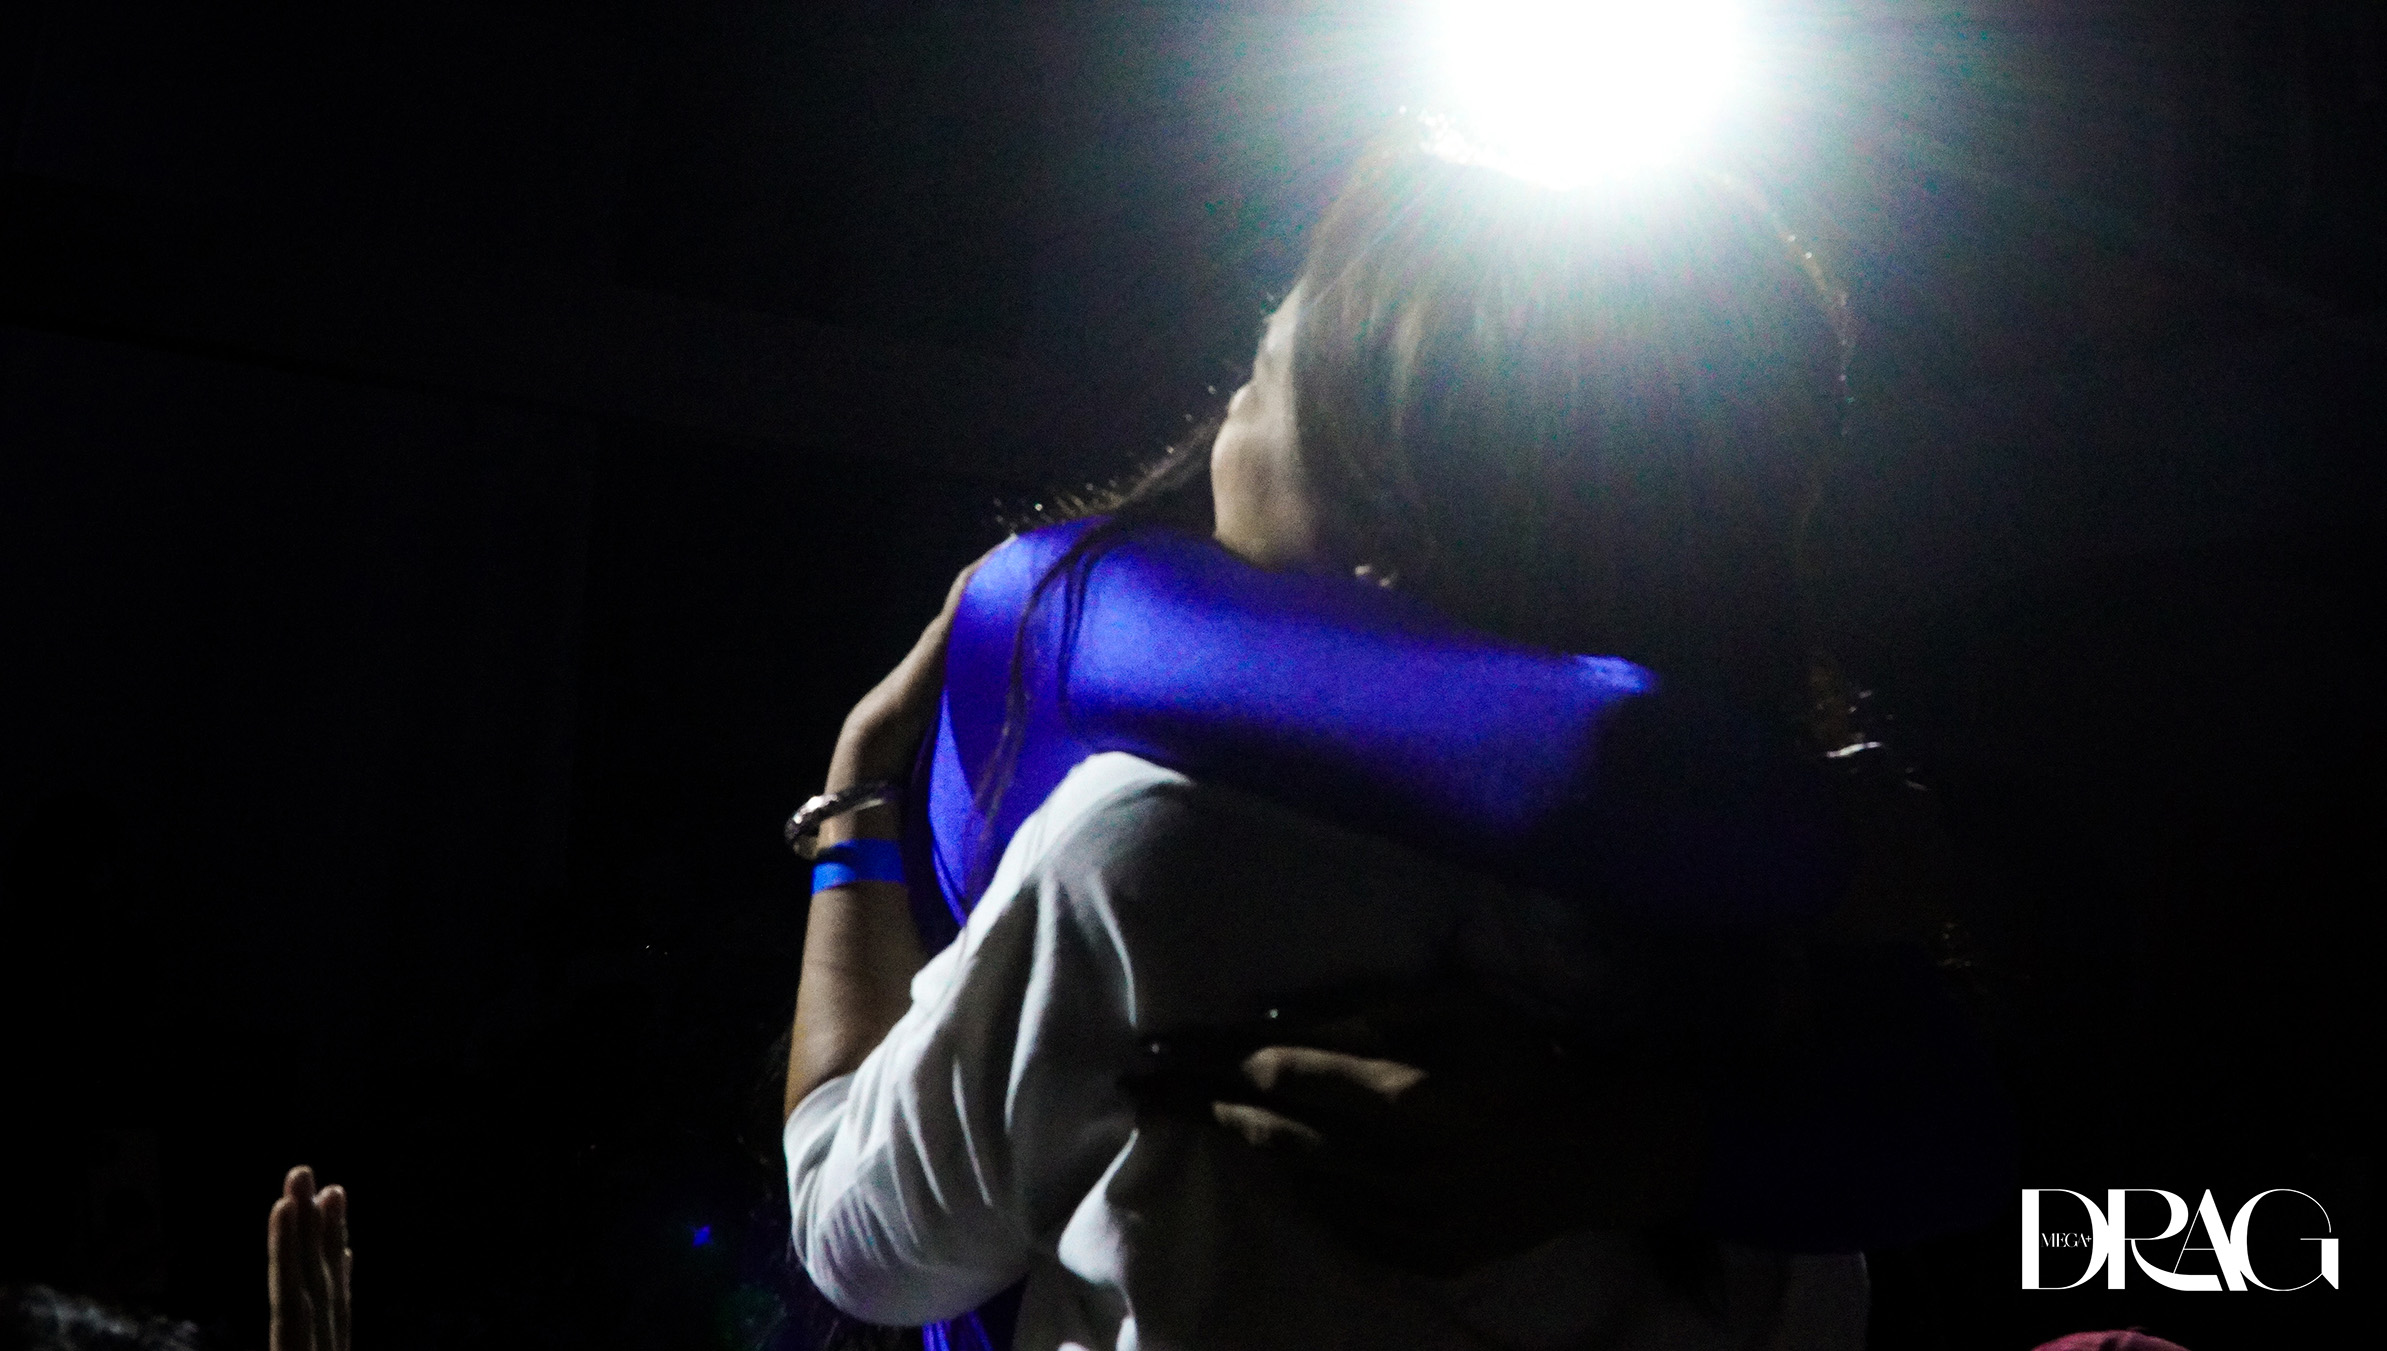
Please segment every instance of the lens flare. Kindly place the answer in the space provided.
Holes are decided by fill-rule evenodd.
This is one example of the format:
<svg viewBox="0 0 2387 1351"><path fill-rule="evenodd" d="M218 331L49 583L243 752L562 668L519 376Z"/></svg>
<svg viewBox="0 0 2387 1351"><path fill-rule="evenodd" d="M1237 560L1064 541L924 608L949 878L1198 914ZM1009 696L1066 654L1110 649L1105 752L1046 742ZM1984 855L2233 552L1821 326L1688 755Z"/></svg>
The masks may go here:
<svg viewBox="0 0 2387 1351"><path fill-rule="evenodd" d="M1743 83L1747 61L1743 16L1732 0L1659 0L1635 4L1614 0L1451 0L1437 9L1427 34L1438 99L1429 110L1437 150L1553 186L1570 187L1621 171L1677 158L1700 144Z"/></svg>

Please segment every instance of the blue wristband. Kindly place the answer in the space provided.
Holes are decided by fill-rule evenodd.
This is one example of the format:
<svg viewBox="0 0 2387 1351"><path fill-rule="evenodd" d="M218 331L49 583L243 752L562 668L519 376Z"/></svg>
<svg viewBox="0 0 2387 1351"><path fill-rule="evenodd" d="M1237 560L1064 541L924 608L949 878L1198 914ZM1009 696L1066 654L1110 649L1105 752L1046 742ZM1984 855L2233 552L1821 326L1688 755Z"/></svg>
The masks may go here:
<svg viewBox="0 0 2387 1351"><path fill-rule="evenodd" d="M879 839L853 839L822 849L815 857L812 885L813 893L862 881L888 882L900 885L905 883L901 846L896 841Z"/></svg>

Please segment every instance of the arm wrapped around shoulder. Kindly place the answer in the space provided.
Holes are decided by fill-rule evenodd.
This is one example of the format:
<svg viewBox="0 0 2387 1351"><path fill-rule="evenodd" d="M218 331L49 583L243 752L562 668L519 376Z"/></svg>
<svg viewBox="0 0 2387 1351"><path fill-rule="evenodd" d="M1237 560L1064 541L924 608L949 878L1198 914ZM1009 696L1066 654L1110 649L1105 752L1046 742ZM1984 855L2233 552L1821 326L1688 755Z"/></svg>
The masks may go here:
<svg viewBox="0 0 2387 1351"><path fill-rule="evenodd" d="M1208 782L1234 787L1510 881L1701 925L1771 924L1811 918L1828 909L1847 881L1850 853L1830 788L1750 720L1673 691L1659 674L1620 658L1562 654L1507 643L1461 626L1409 596L1336 577L1260 571L1206 540L1164 530L1141 531L1074 561L1068 551L1092 521L1025 534L991 556L961 597L949 653L944 717L917 788L927 799L939 877L960 912L1019 823L1070 768L1099 751L1125 751ZM1002 786L991 821L980 815L990 783Z"/></svg>

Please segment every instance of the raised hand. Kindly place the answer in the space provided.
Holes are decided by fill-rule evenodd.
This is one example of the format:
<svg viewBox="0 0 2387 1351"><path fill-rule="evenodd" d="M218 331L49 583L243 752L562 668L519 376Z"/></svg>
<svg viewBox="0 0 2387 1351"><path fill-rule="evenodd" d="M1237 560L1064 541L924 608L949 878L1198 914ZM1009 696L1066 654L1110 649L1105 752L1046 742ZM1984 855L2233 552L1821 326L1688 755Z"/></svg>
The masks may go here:
<svg viewBox="0 0 2387 1351"><path fill-rule="evenodd" d="M821 1082L856 1069L910 1005L909 982L925 960L902 884L867 880L816 893L808 918L790 1047L784 1106L789 1115ZM956 611L969 579L985 560L983 556L956 576L940 609L903 660L854 706L846 717L825 779L825 791L836 792L875 780L902 778L912 765L921 738L934 723L943 686L945 654ZM823 822L817 839L825 846L856 838L897 839L901 810L891 802L845 813Z"/></svg>
<svg viewBox="0 0 2387 1351"><path fill-rule="evenodd" d="M958 573L941 607L907 655L850 710L844 722L827 778L831 791L871 779L900 777L910 769L914 750L936 716L944 675L944 657L956 610L969 579L986 560L983 555Z"/></svg>
<svg viewBox="0 0 2387 1351"><path fill-rule="evenodd" d="M283 1192L270 1211L268 1237L269 1351L349 1351L351 1343L351 1265L345 1191L337 1186L317 1187L310 1167L293 1167L285 1177Z"/></svg>

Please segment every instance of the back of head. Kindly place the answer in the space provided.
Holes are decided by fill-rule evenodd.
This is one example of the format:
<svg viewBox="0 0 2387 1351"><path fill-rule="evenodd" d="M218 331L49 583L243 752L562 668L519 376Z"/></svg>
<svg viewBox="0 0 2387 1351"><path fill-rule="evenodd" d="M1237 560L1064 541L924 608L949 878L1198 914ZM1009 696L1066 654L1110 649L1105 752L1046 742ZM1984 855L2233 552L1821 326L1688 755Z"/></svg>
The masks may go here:
<svg viewBox="0 0 2387 1351"><path fill-rule="evenodd" d="M1772 709L1796 700L1805 675L1793 541L1839 419L1841 343L1817 276L1756 198L1719 178L1690 172L1628 186L1554 191L1415 151L1379 155L1366 164L1317 227L1302 279L1292 375L1302 470L1333 509L1349 555L1398 572L1402 584L1465 622L1520 641L1563 650L1620 654Z"/></svg>

